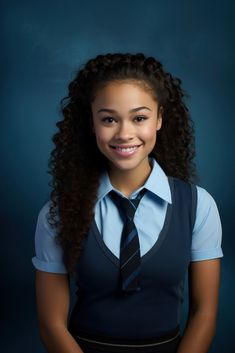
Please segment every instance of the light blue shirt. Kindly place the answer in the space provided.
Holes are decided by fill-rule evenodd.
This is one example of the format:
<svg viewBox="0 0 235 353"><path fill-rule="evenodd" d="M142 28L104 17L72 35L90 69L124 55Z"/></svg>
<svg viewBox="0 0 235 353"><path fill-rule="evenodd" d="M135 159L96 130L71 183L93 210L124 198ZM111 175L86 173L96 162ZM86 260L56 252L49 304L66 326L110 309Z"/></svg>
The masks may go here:
<svg viewBox="0 0 235 353"><path fill-rule="evenodd" d="M164 172L155 159L151 159L152 171L145 184L130 195L130 198L135 198L140 190L144 188L147 190L138 207L135 214L134 220L139 236L140 248L141 256L148 252L157 240L163 226L168 203L172 203L171 192L167 177ZM219 213L215 202L211 195L203 188L196 186L198 199L197 205L196 216L192 237L191 256L191 261L198 261L224 257L221 246L222 236L222 228ZM107 172L102 174L99 188L97 201L95 207L95 221L105 244L113 253L117 257L119 258L121 234L122 233L123 223L118 210L108 194L113 189L124 197L127 197L112 186ZM48 223L46 216L49 211L49 200L42 208L39 213L36 227L35 238L35 246L36 256L31 259L36 269L43 271L55 273L67 273L63 260L63 252L61 248L55 241L55 231Z"/></svg>

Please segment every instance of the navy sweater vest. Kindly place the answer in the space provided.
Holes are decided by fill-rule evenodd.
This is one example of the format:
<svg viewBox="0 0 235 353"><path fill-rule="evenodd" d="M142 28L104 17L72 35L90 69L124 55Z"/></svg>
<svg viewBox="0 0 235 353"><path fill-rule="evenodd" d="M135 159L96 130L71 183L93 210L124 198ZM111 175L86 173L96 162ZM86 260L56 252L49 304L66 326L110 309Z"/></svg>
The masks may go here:
<svg viewBox="0 0 235 353"><path fill-rule="evenodd" d="M172 204L168 204L164 225L158 239L151 249L141 258L141 291L130 294L124 294L120 288L120 277L119 260L108 248L104 243L94 220L85 240L85 246L77 264L77 301L70 317L69 330L74 335L100 336L118 338L149 338L161 336L177 327L180 321L180 314L183 295L184 282L190 260L192 231L194 224L196 211L197 195L195 186L175 178L168 177L172 196Z"/></svg>

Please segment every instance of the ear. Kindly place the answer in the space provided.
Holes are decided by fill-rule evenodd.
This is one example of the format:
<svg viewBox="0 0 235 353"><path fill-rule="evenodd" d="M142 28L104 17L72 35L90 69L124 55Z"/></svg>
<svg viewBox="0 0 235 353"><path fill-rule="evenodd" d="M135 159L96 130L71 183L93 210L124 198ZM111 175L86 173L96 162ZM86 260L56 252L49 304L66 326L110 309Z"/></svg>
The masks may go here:
<svg viewBox="0 0 235 353"><path fill-rule="evenodd" d="M156 129L157 131L161 129L162 124L163 108L161 105L159 109L158 108L157 119L157 129Z"/></svg>

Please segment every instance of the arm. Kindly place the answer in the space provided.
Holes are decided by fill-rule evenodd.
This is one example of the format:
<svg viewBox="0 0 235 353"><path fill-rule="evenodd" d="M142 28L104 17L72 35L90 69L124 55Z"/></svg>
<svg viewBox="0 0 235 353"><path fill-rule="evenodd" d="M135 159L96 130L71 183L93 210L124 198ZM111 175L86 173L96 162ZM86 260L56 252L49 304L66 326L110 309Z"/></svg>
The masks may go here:
<svg viewBox="0 0 235 353"><path fill-rule="evenodd" d="M176 353L207 353L214 335L216 327L216 319L219 293L220 271L220 259L214 259L212 260L208 260L192 262L189 269L189 315L185 331L178 349Z"/></svg>
<svg viewBox="0 0 235 353"><path fill-rule="evenodd" d="M69 286L68 275L64 274L59 274L49 273L36 270L36 295L40 334L43 342L46 348L49 353L84 353L79 347L77 343L67 329L67 321L69 306Z"/></svg>

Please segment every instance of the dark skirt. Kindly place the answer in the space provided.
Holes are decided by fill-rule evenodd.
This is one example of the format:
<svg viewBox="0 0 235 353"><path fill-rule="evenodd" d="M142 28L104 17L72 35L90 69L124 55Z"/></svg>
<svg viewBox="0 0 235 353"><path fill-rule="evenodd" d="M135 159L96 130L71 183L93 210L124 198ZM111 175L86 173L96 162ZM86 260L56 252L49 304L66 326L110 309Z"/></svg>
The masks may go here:
<svg viewBox="0 0 235 353"><path fill-rule="evenodd" d="M84 353L176 353L180 342L181 337L179 331L178 332L174 332L169 336L156 339L146 340L139 340L119 341L115 340L115 342L110 338L97 341L93 336L92 338L88 337L74 336L80 347Z"/></svg>

